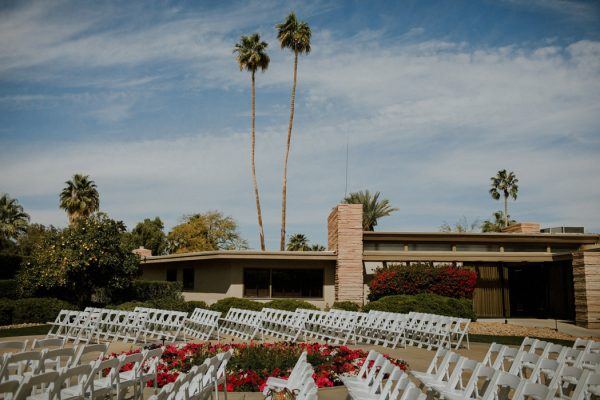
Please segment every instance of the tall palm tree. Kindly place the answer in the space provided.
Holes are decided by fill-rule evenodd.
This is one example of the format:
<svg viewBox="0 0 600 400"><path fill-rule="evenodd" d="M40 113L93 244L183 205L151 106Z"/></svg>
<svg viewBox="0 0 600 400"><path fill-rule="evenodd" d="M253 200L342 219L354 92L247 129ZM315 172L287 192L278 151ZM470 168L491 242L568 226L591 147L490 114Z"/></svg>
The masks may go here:
<svg viewBox="0 0 600 400"><path fill-rule="evenodd" d="M287 251L305 251L310 250L309 239L303 234L295 234L290 236L287 246Z"/></svg>
<svg viewBox="0 0 600 400"><path fill-rule="evenodd" d="M28 214L24 212L23 208L16 199L12 199L8 194L3 194L0 198L0 239L5 240L14 240L21 234L26 232L30 218Z"/></svg>
<svg viewBox="0 0 600 400"><path fill-rule="evenodd" d="M490 194L493 199L499 200L502 195L504 198L504 227L509 226L508 213L508 198L511 197L515 200L517 199L518 189L518 179L514 173L504 169L499 171L496 175L490 178L491 182L491 187L489 191Z"/></svg>
<svg viewBox="0 0 600 400"><path fill-rule="evenodd" d="M263 225L258 186L255 168L255 74L258 69L264 72L268 67L270 59L266 52L268 44L260 39L258 32L248 36L241 36L240 41L234 46L234 52L241 71L245 69L251 73L251 168L253 185L254 189L258 220L260 241L261 250L265 250L264 230Z"/></svg>
<svg viewBox="0 0 600 400"><path fill-rule="evenodd" d="M288 160L289 156L293 123L295 106L295 99L297 83L298 54L308 54L311 50L311 30L308 24L303 21L298 21L294 12L291 12L287 17L283 23L275 25L278 32L277 36L282 49L286 48L292 50L294 54L293 75L293 81L290 102L290 113L284 162L282 189L282 205L281 216L282 222L281 226L280 247L280 251L285 249L286 230L287 173Z"/></svg>
<svg viewBox="0 0 600 400"><path fill-rule="evenodd" d="M99 210L99 195L95 182L89 179L89 175L75 174L72 179L65 182L66 186L60 194L60 207L66 211L68 215L70 224L81 217L86 217Z"/></svg>
<svg viewBox="0 0 600 400"><path fill-rule="evenodd" d="M501 232L503 227L505 223L504 212L500 210L493 213L493 219L486 220L482 223L481 228L482 232ZM508 215L508 224L509 226L517 221L511 219Z"/></svg>
<svg viewBox="0 0 600 400"><path fill-rule="evenodd" d="M364 191L354 192L345 197L343 202L347 204L363 204L363 230L368 231L373 231L375 226L376 226L379 218L388 216L393 212L399 209L391 207L388 199L383 199L379 200L380 192L376 192L372 196L368 189Z"/></svg>

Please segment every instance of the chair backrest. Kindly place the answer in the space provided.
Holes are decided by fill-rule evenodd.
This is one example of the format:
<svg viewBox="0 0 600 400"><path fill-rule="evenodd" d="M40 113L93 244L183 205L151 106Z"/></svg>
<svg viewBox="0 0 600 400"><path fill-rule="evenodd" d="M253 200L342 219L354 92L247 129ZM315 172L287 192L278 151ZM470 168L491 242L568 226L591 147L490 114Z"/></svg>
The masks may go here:
<svg viewBox="0 0 600 400"><path fill-rule="evenodd" d="M8 380L1 383L0 384L0 396L1 394L3 399L8 399L11 397L16 393L20 386L21 382L18 380ZM6 396L6 394L10 394L12 396Z"/></svg>
<svg viewBox="0 0 600 400"><path fill-rule="evenodd" d="M13 400L25 400L36 390L42 390L47 389L44 393L46 399L51 400L55 398L58 388L54 385L58 379L59 373L55 371L52 371L25 378L15 395Z"/></svg>
<svg viewBox="0 0 600 400"><path fill-rule="evenodd" d="M71 387L76 385L80 385L81 392L79 393L84 399L91 383L90 377L92 373L92 364L85 364L65 369L62 371L54 384L58 393L59 393L64 386Z"/></svg>
<svg viewBox="0 0 600 400"><path fill-rule="evenodd" d="M75 353L76 349L72 347L70 348L60 348L51 350L47 350L42 352L41 363L40 367L45 371L48 367L57 371L63 368L67 367L71 365L75 357Z"/></svg>
<svg viewBox="0 0 600 400"><path fill-rule="evenodd" d="M0 371L0 381L12 375L22 376L25 372L30 372L31 374L35 374L39 372L41 367L41 352L34 351L8 354Z"/></svg>
<svg viewBox="0 0 600 400"><path fill-rule="evenodd" d="M80 346L74 359L73 358L72 367L80 364L83 362L87 363L90 362L95 361L103 357L106 353L108 349L108 343L101 343L103 344L98 344L84 345Z"/></svg>
<svg viewBox="0 0 600 400"><path fill-rule="evenodd" d="M28 341L26 340L24 341L12 341L0 342L0 350L12 350L14 351L10 351L14 353L21 352L25 351Z"/></svg>
<svg viewBox="0 0 600 400"><path fill-rule="evenodd" d="M33 343L32 344L32 350L37 349L63 348L65 344L65 340L61 338L49 338L45 339L34 339Z"/></svg>

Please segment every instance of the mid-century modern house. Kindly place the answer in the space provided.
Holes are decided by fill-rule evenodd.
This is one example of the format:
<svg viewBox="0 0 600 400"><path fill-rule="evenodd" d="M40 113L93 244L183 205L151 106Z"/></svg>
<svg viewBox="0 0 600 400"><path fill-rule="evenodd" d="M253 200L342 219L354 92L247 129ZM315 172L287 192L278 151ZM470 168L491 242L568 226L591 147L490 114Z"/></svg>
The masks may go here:
<svg viewBox="0 0 600 400"><path fill-rule="evenodd" d="M143 279L177 281L182 281L186 300L203 300L210 304L224 297L245 297L263 301L278 298L295 298L307 300L320 307L332 306L335 301L352 301L362 304L367 301L368 282L377 267L385 264L418 262L449 263L475 270L479 276L474 296L474 309L479 317L533 317L575 320L579 325L600 328L600 234L584 234L581 228L563 228L541 229L538 223L516 223L501 233L389 232L362 231L362 205L341 204L334 208L328 218L328 250L296 252L283 251L215 251L153 256L140 251L143 258Z"/></svg>

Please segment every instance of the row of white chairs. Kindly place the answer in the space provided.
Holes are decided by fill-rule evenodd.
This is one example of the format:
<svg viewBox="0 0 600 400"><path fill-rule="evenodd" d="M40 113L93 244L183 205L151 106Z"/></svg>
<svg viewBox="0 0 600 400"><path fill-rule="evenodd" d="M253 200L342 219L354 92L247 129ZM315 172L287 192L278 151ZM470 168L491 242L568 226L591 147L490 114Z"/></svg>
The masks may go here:
<svg viewBox="0 0 600 400"><path fill-rule="evenodd" d="M210 340L215 334L218 341L219 339L219 320L222 314L221 312L217 311L208 310L200 308L195 308L190 317L185 320L183 331L186 338L190 338L202 340Z"/></svg>
<svg viewBox="0 0 600 400"><path fill-rule="evenodd" d="M186 373L180 373L175 382L163 386L159 392L151 397L150 400L206 400L215 398L219 400L219 386L222 389L224 398L227 399L226 370L227 365L232 355L232 350L230 350L206 359L203 364L194 366Z"/></svg>
<svg viewBox="0 0 600 400"><path fill-rule="evenodd" d="M372 349L368 354L357 375L343 375L340 377L342 381L347 388L349 397L354 400L421 400L426 398L425 394L412 382L407 374L381 354Z"/></svg>
<svg viewBox="0 0 600 400"><path fill-rule="evenodd" d="M393 347L412 345L429 349L446 348L459 348L465 339L467 347L469 347L468 331L470 320L465 319L413 312L406 314L376 311L364 313L332 309L328 311L298 309L294 312L265 308L261 311L254 311L235 308L231 308L216 329L218 333L236 336L245 340L253 339L259 334L296 342L299 338L331 341L340 344L346 344L350 341Z"/></svg>
<svg viewBox="0 0 600 400"><path fill-rule="evenodd" d="M306 351L301 354L287 379L275 377L268 377L263 393L267 399L275 397L275 393L286 391L292 394L296 400L317 400L317 386L313 378L314 370L312 366L307 360L307 353Z"/></svg>
<svg viewBox="0 0 600 400"><path fill-rule="evenodd" d="M599 368L600 364L600 354L589 351L591 347L580 349L573 347L567 347L539 340L526 338L518 349L496 344L491 345L482 362L477 362L445 349L438 350L426 372L413 372L414 376L433 394L445 399L472 399L495 400L500 398L519 400L533 398L537 400L564 399L580 400L589 398L593 393L597 394L597 386L600 382Z"/></svg>
<svg viewBox="0 0 600 400"><path fill-rule="evenodd" d="M76 343L83 342L88 343L105 341L144 342L159 340L173 342L180 338L187 316L185 312L136 307L134 311L127 311L88 307L83 311L61 310L54 322L50 322L51 328L46 337L57 337L72 340Z"/></svg>
<svg viewBox="0 0 600 400"><path fill-rule="evenodd" d="M143 398L143 388L152 380L156 391L158 366L163 349L158 348L131 354L123 354L117 357L106 359L101 357L90 363L84 363L76 364L68 362L71 353L67 352L73 348L52 349L39 352L25 352L10 354L4 367L6 372L0 385L0 393L4 399L23 400L69 400L102 399L114 396L119 400L129 396L134 400L139 400ZM57 357L46 358L44 354L52 353ZM66 356L67 361L63 364L58 358ZM52 370L46 361L52 361Z"/></svg>

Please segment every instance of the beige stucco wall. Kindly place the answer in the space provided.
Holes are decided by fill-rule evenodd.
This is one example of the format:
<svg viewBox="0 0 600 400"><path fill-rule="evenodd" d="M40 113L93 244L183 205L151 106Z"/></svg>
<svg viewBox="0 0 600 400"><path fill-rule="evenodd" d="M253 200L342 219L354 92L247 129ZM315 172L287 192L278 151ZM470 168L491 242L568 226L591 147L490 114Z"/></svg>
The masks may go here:
<svg viewBox="0 0 600 400"><path fill-rule="evenodd" d="M335 262L314 260L304 261L288 260L208 260L206 261L195 261L158 264L146 264L142 266L143 271L142 279L151 280L165 280L167 268L176 268L178 280L182 281L184 268L194 268L194 291L184 291L184 296L187 301L197 300L206 302L210 304L227 297L243 297L243 268L287 268L291 269L316 268L323 268L324 272L323 299L303 299L320 308L331 307L335 299ZM266 302L272 299L252 299L259 301Z"/></svg>

